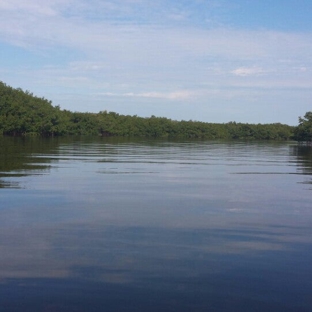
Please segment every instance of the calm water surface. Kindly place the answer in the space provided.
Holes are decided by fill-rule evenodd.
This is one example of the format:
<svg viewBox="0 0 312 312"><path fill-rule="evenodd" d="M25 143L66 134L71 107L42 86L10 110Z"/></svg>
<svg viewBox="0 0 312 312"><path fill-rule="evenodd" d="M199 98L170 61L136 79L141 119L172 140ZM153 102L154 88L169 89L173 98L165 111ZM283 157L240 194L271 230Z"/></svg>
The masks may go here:
<svg viewBox="0 0 312 312"><path fill-rule="evenodd" d="M29 139L0 137L0 311L244 311L312 311L312 148L289 143L275 143L199 141L188 142L109 139L105 138Z"/></svg>

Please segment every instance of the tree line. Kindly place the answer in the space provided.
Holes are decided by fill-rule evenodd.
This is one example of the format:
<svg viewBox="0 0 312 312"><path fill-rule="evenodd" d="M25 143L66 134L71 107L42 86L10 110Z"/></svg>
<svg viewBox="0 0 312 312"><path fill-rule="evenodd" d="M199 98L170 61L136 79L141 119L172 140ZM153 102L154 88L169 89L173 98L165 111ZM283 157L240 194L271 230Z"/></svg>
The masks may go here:
<svg viewBox="0 0 312 312"><path fill-rule="evenodd" d="M192 121L177 121L162 117L152 116L148 118L126 115L121 115L115 112L102 111L98 113L91 113L73 112L66 110L61 110L59 106L53 106L49 100L35 96L30 92L19 88L15 89L0 81L0 134L17 136L26 135L56 136L71 135L90 135L136 137L173 138L231 139L277 140L291 140L295 139L299 141L312 140L312 112L307 113L304 118L299 119L299 126L295 127L279 123L267 124L254 124L230 122L221 124Z"/></svg>

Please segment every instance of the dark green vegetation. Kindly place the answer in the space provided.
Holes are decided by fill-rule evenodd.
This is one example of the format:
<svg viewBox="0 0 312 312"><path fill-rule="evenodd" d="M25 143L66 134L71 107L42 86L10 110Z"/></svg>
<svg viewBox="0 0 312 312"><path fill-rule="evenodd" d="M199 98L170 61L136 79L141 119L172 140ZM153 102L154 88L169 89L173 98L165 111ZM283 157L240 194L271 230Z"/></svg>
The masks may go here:
<svg viewBox="0 0 312 312"><path fill-rule="evenodd" d="M298 128L278 123L270 124L248 124L232 122L222 124L191 121L176 121L165 118L152 116L149 118L144 118L136 116L123 115L113 112L102 111L98 113L90 113L72 112L65 110L61 110L59 106L52 106L52 103L44 98L40 98L35 96L30 92L12 88L1 82L0 83L0 134L7 135L33 135L50 136L73 135L90 135L140 137L152 137L163 138L167 137L176 138L232 139L277 140L289 140L294 138L294 133L297 140L307 140L306 134L309 133L309 140L311 140L312 130L312 113L307 113L308 124L306 124L306 119L303 118Z"/></svg>
<svg viewBox="0 0 312 312"><path fill-rule="evenodd" d="M312 112L310 111L305 114L303 118L301 117L299 117L299 124L295 129L294 133L294 137L297 141L302 142L312 142Z"/></svg>

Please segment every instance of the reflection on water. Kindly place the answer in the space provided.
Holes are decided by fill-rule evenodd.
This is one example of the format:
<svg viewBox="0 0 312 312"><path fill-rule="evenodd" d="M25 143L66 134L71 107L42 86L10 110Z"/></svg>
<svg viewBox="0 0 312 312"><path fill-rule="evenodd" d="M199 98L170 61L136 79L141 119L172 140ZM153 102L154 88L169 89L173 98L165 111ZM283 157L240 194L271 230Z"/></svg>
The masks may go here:
<svg viewBox="0 0 312 312"><path fill-rule="evenodd" d="M311 198L312 148L287 143L195 142L128 140L105 138L29 139L13 138L0 138L0 185L0 311L250 311L310 311L312 304L312 267L312 223Z"/></svg>
<svg viewBox="0 0 312 312"><path fill-rule="evenodd" d="M34 158L33 155L39 154L43 154L48 151L55 149L55 153L58 147L57 140L47 140L35 138L25 139L27 138L16 138L0 137L0 188L16 188L20 187L19 183L19 179L4 179L2 178L14 177L18 178L30 175L44 174L49 172L48 171L51 160L47 158L41 159Z"/></svg>
<svg viewBox="0 0 312 312"><path fill-rule="evenodd" d="M292 147L292 155L295 155L297 159L297 173L300 173L306 175L304 180L300 183L307 184L312 184L312 177L311 179L312 173L312 147L310 144L309 146L305 145L298 145Z"/></svg>

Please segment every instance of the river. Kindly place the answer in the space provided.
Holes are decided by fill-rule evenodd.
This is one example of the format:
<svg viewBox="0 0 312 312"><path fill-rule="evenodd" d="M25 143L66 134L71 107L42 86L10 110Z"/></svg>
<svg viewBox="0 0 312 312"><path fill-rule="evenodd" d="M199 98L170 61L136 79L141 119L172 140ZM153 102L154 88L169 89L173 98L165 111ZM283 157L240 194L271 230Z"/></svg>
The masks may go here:
<svg viewBox="0 0 312 312"><path fill-rule="evenodd" d="M0 137L0 311L232 311L297 311L312 311L312 148L291 142L182 141L104 138L16 138Z"/></svg>

